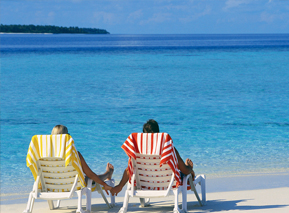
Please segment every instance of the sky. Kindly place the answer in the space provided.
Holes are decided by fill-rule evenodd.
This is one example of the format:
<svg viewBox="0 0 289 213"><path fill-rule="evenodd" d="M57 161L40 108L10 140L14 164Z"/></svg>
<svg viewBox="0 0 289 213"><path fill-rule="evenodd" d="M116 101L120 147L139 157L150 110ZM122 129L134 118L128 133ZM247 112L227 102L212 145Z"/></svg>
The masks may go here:
<svg viewBox="0 0 289 213"><path fill-rule="evenodd" d="M0 24L20 24L51 25L67 27L74 26L104 29L113 34L196 34L259 33L289 33L289 0L0 0Z"/></svg>

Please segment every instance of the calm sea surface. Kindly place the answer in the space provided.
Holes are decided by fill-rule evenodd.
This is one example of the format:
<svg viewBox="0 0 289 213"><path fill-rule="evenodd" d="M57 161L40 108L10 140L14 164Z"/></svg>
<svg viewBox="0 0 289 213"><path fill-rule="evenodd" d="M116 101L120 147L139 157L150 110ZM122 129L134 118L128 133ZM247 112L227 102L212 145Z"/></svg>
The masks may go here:
<svg viewBox="0 0 289 213"><path fill-rule="evenodd" d="M247 35L47 35L1 34L1 46L1 194L18 193L13 199L24 196L32 189L33 178L25 160L31 137L36 134L50 134L52 128L57 124L66 125L75 141L77 148L82 154L91 168L98 174L104 172L106 162L112 163L115 167L114 178L119 181L127 164L127 156L120 147L131 132L141 132L143 123L152 118L159 122L160 130L169 133L183 158L192 157L196 173L205 173L209 177L256 172L276 172L289 171L289 34Z"/></svg>

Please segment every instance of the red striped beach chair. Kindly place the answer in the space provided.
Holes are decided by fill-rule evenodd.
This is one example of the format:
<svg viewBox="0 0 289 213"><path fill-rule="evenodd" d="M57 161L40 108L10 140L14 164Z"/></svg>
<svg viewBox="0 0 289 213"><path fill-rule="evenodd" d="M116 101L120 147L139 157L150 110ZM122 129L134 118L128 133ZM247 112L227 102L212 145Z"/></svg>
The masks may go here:
<svg viewBox="0 0 289 213"><path fill-rule="evenodd" d="M86 183L84 174L82 170L81 163L76 149L72 137L66 133L62 135L36 135L32 137L28 151L26 162L32 173L35 180L32 191L30 192L27 206L23 213L30 213L32 212L35 199L43 199L48 201L49 207L51 210L60 207L60 200L72 198L76 193L78 197L78 207L76 211L78 213L87 213L91 212L91 192L98 191L102 196L109 209L114 206L114 196L111 196L111 205L107 200L99 184L95 183L94 184L90 178ZM86 194L86 210L82 210L82 196ZM105 183L114 187L114 181L113 179ZM57 204L55 208L54 206L53 200L57 200Z"/></svg>
<svg viewBox="0 0 289 213"><path fill-rule="evenodd" d="M195 194L200 205L204 204L206 200L205 185L205 175L198 175L193 182L191 175L185 176L181 180L177 157L173 146L173 142L169 134L165 133L132 133L127 139L122 146L129 158L128 166L130 175L129 181L125 195L123 206L118 213L123 213L127 212L129 197L136 197L140 198L141 206L143 207L147 205L150 198L174 196L174 207L173 212L187 212L187 189L190 188ZM195 187L198 182L201 186L202 194L202 203L201 201ZM179 193L182 193L182 209L179 208L178 201L178 197Z"/></svg>

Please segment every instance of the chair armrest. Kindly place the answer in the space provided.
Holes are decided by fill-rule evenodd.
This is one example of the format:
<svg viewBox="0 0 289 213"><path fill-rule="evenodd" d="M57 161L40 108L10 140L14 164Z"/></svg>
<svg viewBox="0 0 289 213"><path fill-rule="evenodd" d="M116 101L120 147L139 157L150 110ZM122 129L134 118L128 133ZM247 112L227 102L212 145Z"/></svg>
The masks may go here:
<svg viewBox="0 0 289 213"><path fill-rule="evenodd" d="M39 191L38 187L40 178L40 176L37 176L36 181L34 183L33 187L34 197L37 198L38 196L38 189Z"/></svg>
<svg viewBox="0 0 289 213"><path fill-rule="evenodd" d="M168 196L169 193L171 189L174 182L175 177L174 173L172 173L172 177L166 192L166 195L164 196Z"/></svg>
<svg viewBox="0 0 289 213"><path fill-rule="evenodd" d="M77 174L74 181L73 185L70 191L70 193L68 197L71 198L73 197L73 193L75 192L76 186L78 182L78 174Z"/></svg>
<svg viewBox="0 0 289 213"><path fill-rule="evenodd" d="M131 180L131 196L135 195L134 194L134 187L135 189L134 185L135 179L135 174L133 174Z"/></svg>

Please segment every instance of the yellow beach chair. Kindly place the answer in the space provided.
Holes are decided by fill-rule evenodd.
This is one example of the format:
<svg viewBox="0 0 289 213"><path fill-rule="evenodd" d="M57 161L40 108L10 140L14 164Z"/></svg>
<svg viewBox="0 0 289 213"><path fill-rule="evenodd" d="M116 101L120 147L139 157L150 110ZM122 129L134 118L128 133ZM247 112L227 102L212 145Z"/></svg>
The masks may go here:
<svg viewBox="0 0 289 213"><path fill-rule="evenodd" d="M47 200L51 210L55 208L52 200L57 200L56 208L59 208L60 204L60 200L72 198L76 193L78 197L78 206L76 212L79 213L87 213L91 212L91 192L96 190L101 194L109 209L115 205L115 200L114 196L111 196L111 205L107 200L99 184L93 183L89 178L86 184L85 177L83 172L78 154L71 136L67 134L61 135L36 135L32 137L28 151L26 160L27 162L27 167L29 167L33 175L35 180L32 191L30 192L27 206L23 213L31 213L32 211L35 199L42 199ZM86 210L82 210L82 196L86 194ZM114 186L114 179L106 182L109 186Z"/></svg>

